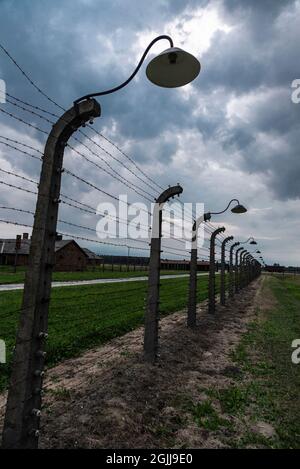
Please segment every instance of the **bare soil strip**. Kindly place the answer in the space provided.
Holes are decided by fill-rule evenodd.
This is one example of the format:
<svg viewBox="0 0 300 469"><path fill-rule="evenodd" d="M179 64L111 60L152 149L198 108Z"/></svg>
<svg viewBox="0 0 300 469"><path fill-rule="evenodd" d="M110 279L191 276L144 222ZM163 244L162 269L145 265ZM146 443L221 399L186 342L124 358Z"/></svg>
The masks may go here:
<svg viewBox="0 0 300 469"><path fill-rule="evenodd" d="M235 373L229 354L237 345L248 324L255 317L255 309L261 299L261 290L263 279L257 279L225 307L218 307L214 317L207 316L207 301L199 305L197 329L189 330L186 326L186 311L181 311L161 319L160 342L160 356L156 367L143 364L142 353L143 328L139 328L98 348L92 350L77 358L68 360L48 371L46 380L40 444L42 448L199 448L217 448L225 446L218 437L218 433L198 426L190 411L190 403L201 402L206 396L203 390L213 387L223 387L232 384L231 372ZM0 397L0 424L3 419L5 395Z"/></svg>

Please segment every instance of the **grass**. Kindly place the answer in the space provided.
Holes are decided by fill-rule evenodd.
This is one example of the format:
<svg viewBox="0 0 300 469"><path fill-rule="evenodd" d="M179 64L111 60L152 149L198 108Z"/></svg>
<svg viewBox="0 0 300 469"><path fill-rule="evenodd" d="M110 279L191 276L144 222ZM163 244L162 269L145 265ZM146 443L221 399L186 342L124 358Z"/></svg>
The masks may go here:
<svg viewBox="0 0 300 469"><path fill-rule="evenodd" d="M228 439L224 438L224 442L234 448L260 447L281 449L285 448L294 449L300 449L300 365L292 364L291 355L293 350L291 346L293 340L300 337L300 279L289 276L283 277L270 277L266 279L265 292L270 288L276 299L276 305L266 310L257 309L257 319L250 324L247 332L236 349L232 354L232 361L241 371L232 384L224 389L211 389L206 391L211 400L215 400L221 407L223 416L235 416L238 422L235 434ZM270 425L274 431L272 435L267 436L257 431L255 426L261 422Z"/></svg>
<svg viewBox="0 0 300 469"><path fill-rule="evenodd" d="M300 277L288 276L268 277L265 280L261 297L267 299L267 303L256 309L255 318L248 326L247 332L243 335L239 344L231 353L231 364L226 375L230 380L228 385L218 386L218 380L212 388L201 387L198 392L202 394L200 401L188 395L178 395L174 401L174 407L180 409L185 417L228 447L239 448L300 449L300 364L293 364L291 358L293 350L292 343L294 339L300 339Z"/></svg>
<svg viewBox="0 0 300 469"><path fill-rule="evenodd" d="M49 338L47 342L47 365L52 366L64 359L76 356L85 350L121 335L143 324L147 282L140 281L127 283L90 285L62 288L56 288L52 290L49 317ZM0 338L6 341L8 353L7 365L0 365L0 390L5 389L10 371L10 366L18 322L22 291L1 292L0 301ZM178 278L174 279L167 279L161 282L161 298L160 308L162 316L186 307L188 290L188 278ZM201 301L207 297L208 285L208 276L202 276L199 280L198 301Z"/></svg>
<svg viewBox="0 0 300 469"><path fill-rule="evenodd" d="M220 389L214 394L219 401L223 412L232 415L244 412L246 406L248 401L248 389L243 389L238 386L233 386L224 389Z"/></svg>
<svg viewBox="0 0 300 469"><path fill-rule="evenodd" d="M215 431L221 428L221 427L225 427L229 426L229 421L219 416L218 413L213 406L212 402L210 400L206 400L192 405L191 409L190 409L193 416L195 422L198 426L211 431Z"/></svg>
<svg viewBox="0 0 300 469"><path fill-rule="evenodd" d="M95 270L90 270L74 272L53 272L53 281L70 281L91 280L105 278L125 278L141 276L148 276L148 271L138 269L126 271L126 266L122 266L122 272L119 266L115 266L113 271L106 266L107 270L102 271L101 269ZM19 266L16 273L14 273L11 267L4 266L0 266L0 284L7 284L20 283L24 282L25 274L25 269ZM160 274L164 275L187 274L188 272L180 270L162 270Z"/></svg>

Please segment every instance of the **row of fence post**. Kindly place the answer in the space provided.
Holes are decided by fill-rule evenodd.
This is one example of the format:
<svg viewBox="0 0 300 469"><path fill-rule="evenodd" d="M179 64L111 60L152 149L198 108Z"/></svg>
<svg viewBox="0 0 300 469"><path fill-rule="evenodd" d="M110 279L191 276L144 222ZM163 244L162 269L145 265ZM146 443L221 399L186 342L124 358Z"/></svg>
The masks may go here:
<svg viewBox="0 0 300 469"><path fill-rule="evenodd" d="M54 126L47 143L44 157L47 162L43 166L36 213L30 248L29 261L24 287L21 315L13 361L4 423L2 443L3 448L38 448L43 380L45 361L45 342L48 336L48 318L51 288L52 273L54 265L54 246L56 233L63 151L68 138L81 123L100 112L93 103L79 103L79 111L69 112ZM145 315L144 348L144 357L146 362L154 364L157 358L159 342L158 337L159 325L161 245L162 227L162 210L165 202L184 191L179 184L164 191L156 201L153 213L152 233L150 253L147 305ZM235 250L235 265L233 265L233 249L240 243L236 243L230 248L229 267L229 298L260 274L260 264L241 248ZM188 313L188 327L196 327L197 287L197 225L193 234L191 253ZM222 226L212 233L210 243L209 298L208 313L214 315L216 307L216 274L215 245L217 236L226 229ZM221 304L226 304L225 251L226 245L233 237L227 237L222 244L222 252L220 281L221 287ZM210 214L206 214L197 222L207 222L210 218Z"/></svg>
<svg viewBox="0 0 300 469"><path fill-rule="evenodd" d="M233 243L229 250L228 283L226 280L226 247L229 242L233 240L233 235L223 239L221 243L220 299L220 304L224 306L229 298L231 298L245 287L261 273L261 264L243 247L239 247L239 242ZM159 311L160 251L161 246L160 242L160 238L151 240L151 252L149 270L149 279L148 298L145 317L144 355L147 362L153 364L156 362L159 345L159 339L158 335L160 318ZM196 240L197 232L197 228L194 222L193 230L191 252L189 289L187 311L187 326L191 328L195 328L197 321L197 292L199 283L197 280L197 245ZM209 268L208 291L208 314L214 314L216 310L217 297L216 278L216 264L215 253L217 237L225 231L225 227L220 227L212 232L210 240L210 253ZM233 263L234 251L237 247L235 254L235 263ZM201 222L206 222L205 217L201 217Z"/></svg>

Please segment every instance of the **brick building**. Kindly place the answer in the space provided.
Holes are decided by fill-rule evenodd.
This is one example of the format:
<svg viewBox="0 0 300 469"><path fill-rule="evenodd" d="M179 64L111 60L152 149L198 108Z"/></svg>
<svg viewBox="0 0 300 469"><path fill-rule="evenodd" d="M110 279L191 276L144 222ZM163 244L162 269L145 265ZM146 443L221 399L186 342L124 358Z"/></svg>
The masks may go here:
<svg viewBox="0 0 300 469"><path fill-rule="evenodd" d="M102 264L103 262L103 257L100 256L86 248L83 248L83 251L86 253L87 257L87 264L90 266L98 266Z"/></svg>
<svg viewBox="0 0 300 469"><path fill-rule="evenodd" d="M60 237L58 237L55 243L55 266L54 270L59 271L78 271L85 270L89 262L89 256L86 251L82 248L73 240L64 240ZM16 239L0 239L0 265L9 265L26 266L28 263L28 258L30 247L30 240L28 234L24 233L22 237L19 241L19 245L16 252Z"/></svg>

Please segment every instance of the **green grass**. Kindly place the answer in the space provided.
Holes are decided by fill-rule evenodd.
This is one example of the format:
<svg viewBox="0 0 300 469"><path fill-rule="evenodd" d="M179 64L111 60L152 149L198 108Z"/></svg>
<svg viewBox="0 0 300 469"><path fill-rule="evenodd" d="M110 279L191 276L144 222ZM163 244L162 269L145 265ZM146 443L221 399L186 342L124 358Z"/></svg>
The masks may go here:
<svg viewBox="0 0 300 469"><path fill-rule="evenodd" d="M115 266L113 271L108 269L104 271L100 269L74 272L53 272L53 281L70 281L91 280L105 278L124 278L142 276L148 276L148 271L138 269L134 270L126 271L126 266L122 266L122 270L121 272L119 266ZM14 273L11 267L4 266L0 266L0 284L7 284L20 283L24 282L25 274L25 268L18 268L16 273ZM181 270L162 270L160 275L188 274L188 272Z"/></svg>
<svg viewBox="0 0 300 469"><path fill-rule="evenodd" d="M224 415L234 415L238 417L240 424L244 430L225 442L234 448L242 448L251 446L271 448L300 448L300 365L293 364L291 360L292 349L291 344L294 339L300 338L300 278L287 277L270 277L266 279L266 287L271 289L277 301L276 306L266 311L257 310L257 319L250 324L247 332L238 346L232 354L233 363L240 368L241 374L235 378L235 383L223 389L213 389L206 392L210 397L218 400ZM256 423L262 421L270 425L275 429L275 434L269 438L253 430Z"/></svg>
<svg viewBox="0 0 300 469"><path fill-rule="evenodd" d="M212 437L222 442L226 447L243 448L300 449L300 365L293 364L291 360L292 349L291 345L294 339L300 339L300 277L289 276L266 277L261 297L273 297L273 302L258 308L254 312L255 319L248 325L247 331L231 354L231 364L224 374L230 379L229 384L218 387L218 379L213 387L199 387L198 390L201 395L199 401L187 394L175 396L173 406L181 411L185 418L194 422L197 426L210 433ZM269 434L262 433L262 428L273 431Z"/></svg>
<svg viewBox="0 0 300 469"><path fill-rule="evenodd" d="M191 406L191 412L193 416L195 422L198 426L211 431L215 431L221 428L230 426L229 421L219 416L218 413L213 406L212 402L209 400L204 400L206 401L196 403Z"/></svg>
<svg viewBox="0 0 300 469"><path fill-rule="evenodd" d="M52 366L60 361L77 355L87 349L121 335L135 328L143 323L145 302L147 287L147 282L140 281L127 283L87 285L52 289L49 319L49 338L47 342L47 365ZM6 387L18 322L22 291L10 291L0 293L0 338L6 341L8 353L8 363L0 366L0 391ZM188 290L188 278L178 278L174 279L167 279L161 282L161 302L160 306L161 316L186 307ZM208 276L203 276L199 278L198 300L201 301L207 297L208 285Z"/></svg>

